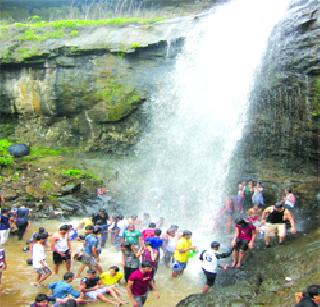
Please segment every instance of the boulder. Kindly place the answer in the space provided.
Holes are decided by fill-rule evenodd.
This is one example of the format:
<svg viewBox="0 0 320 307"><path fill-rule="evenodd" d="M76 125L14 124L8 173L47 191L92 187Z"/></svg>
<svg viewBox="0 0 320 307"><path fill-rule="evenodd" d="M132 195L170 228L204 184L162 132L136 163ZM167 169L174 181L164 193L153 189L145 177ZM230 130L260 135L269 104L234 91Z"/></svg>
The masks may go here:
<svg viewBox="0 0 320 307"><path fill-rule="evenodd" d="M30 151L27 145L23 144L13 144L8 148L8 152L14 157L21 157L28 156L30 152Z"/></svg>

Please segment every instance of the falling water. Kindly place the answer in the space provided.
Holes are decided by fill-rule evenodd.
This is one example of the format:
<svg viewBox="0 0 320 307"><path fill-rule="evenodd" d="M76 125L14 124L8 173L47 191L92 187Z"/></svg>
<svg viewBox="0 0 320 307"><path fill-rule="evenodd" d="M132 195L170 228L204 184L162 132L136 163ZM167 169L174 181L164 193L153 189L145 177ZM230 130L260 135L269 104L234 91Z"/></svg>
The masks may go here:
<svg viewBox="0 0 320 307"><path fill-rule="evenodd" d="M205 216L214 215L221 202L224 191L224 182L231 154L241 134L246 117L248 98L253 85L254 77L265 51L268 39L274 26L285 13L290 0L234 0L222 6L196 22L193 30L188 33L183 53L177 58L175 70L162 77L163 82L153 94L150 105L151 117L151 127L136 148L137 161L125 167L121 173L128 175L121 180L125 187L125 198L133 209L165 216L174 221L200 221Z"/></svg>

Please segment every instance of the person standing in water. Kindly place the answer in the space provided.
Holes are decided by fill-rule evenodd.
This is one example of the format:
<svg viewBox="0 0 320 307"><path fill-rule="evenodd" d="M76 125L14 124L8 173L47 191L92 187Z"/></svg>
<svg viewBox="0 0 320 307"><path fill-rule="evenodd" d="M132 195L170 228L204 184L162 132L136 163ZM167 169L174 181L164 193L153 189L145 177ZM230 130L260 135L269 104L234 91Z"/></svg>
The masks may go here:
<svg viewBox="0 0 320 307"><path fill-rule="evenodd" d="M45 253L44 246L46 239L46 238L43 234L39 234L37 238L37 243L33 245L32 253L33 267L37 275L36 276L36 280L34 284L35 286L39 286L42 282L52 275L52 273L48 266L46 262L46 257Z"/></svg>
<svg viewBox="0 0 320 307"><path fill-rule="evenodd" d="M160 293L156 289L155 283L152 278L152 264L148 262L143 262L140 268L135 271L130 275L127 287L128 294L129 298L132 303L133 307L142 307L145 303L148 297L149 285L152 288L157 299L161 298L160 297Z"/></svg>
<svg viewBox="0 0 320 307"><path fill-rule="evenodd" d="M189 256L189 251L195 251L196 247L192 245L192 232L188 230L184 230L183 233L182 237L177 241L176 248L174 254L174 263L172 267L172 277L177 277L178 275L182 275L187 265L188 260Z"/></svg>
<svg viewBox="0 0 320 307"><path fill-rule="evenodd" d="M203 288L203 293L205 294L208 292L209 288L213 286L215 283L217 272L218 263L218 259L220 259L230 257L232 250L230 252L226 253L222 253L218 254L217 252L220 247L220 243L216 241L212 241L211 244L211 248L209 251L205 250L201 253L199 258L202 262L202 269L205 275L207 280L206 283Z"/></svg>
<svg viewBox="0 0 320 307"><path fill-rule="evenodd" d="M0 285L1 287L2 273L2 272L6 270L7 268L6 255L5 250L0 244Z"/></svg>
<svg viewBox="0 0 320 307"><path fill-rule="evenodd" d="M172 263L173 257L176 247L177 242L176 229L174 228L169 228L166 233L167 234L162 237L164 244L163 242L164 258L164 262L167 268L169 268L171 263Z"/></svg>
<svg viewBox="0 0 320 307"><path fill-rule="evenodd" d="M66 225L62 225L59 230L59 234L52 237L51 246L51 248L53 252L53 258L54 268L55 274L58 274L59 268L63 261L65 261L66 265L66 271L70 273L71 263L71 242L69 237L68 234L69 227Z"/></svg>

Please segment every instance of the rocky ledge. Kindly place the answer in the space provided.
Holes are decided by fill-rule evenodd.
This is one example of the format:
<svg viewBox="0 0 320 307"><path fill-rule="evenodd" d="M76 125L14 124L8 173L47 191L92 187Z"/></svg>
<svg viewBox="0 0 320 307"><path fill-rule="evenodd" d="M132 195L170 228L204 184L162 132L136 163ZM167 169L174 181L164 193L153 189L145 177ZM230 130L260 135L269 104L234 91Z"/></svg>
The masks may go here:
<svg viewBox="0 0 320 307"><path fill-rule="evenodd" d="M225 273L224 271L218 272L217 285L206 295L192 295L181 301L177 306L202 307L225 306L237 306L241 307L250 306L279 306L290 307L294 305L294 293L305 289L307 285L315 284L319 283L320 277L319 263L320 241L320 231L317 230L310 233L299 236L286 241L284 245L278 246L274 246L269 249L253 250L248 256L245 266L240 269L228 269Z"/></svg>

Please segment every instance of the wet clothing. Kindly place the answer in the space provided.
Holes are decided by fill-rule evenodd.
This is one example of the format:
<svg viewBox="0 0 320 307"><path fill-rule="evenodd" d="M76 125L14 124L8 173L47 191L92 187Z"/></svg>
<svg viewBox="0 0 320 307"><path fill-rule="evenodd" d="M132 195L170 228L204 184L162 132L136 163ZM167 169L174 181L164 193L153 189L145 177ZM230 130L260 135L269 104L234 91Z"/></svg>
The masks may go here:
<svg viewBox="0 0 320 307"><path fill-rule="evenodd" d="M218 273L214 273L208 272L203 269L203 273L205 274L206 278L206 285L210 287L212 287L215 283L216 278L217 274Z"/></svg>
<svg viewBox="0 0 320 307"><path fill-rule="evenodd" d="M110 286L116 284L121 281L121 280L123 277L123 273L121 272L116 272L115 276L111 276L110 272L103 272L100 276L101 281L104 286Z"/></svg>
<svg viewBox="0 0 320 307"><path fill-rule="evenodd" d="M188 249L192 247L192 240L190 239L186 239L184 236L177 241L175 252L174 254L174 258L177 262L186 263L187 263L188 259L188 251L182 252L181 254L179 250L184 250Z"/></svg>
<svg viewBox="0 0 320 307"><path fill-rule="evenodd" d="M278 211L274 209L273 210L269 215L268 215L266 220L267 220L268 223L273 223L271 224L280 223L284 223L284 217L285 209L281 210L282 211Z"/></svg>
<svg viewBox="0 0 320 307"><path fill-rule="evenodd" d="M91 234L90 234L85 237L84 253L85 255L94 256L93 251L94 246L97 250L98 248L99 241L98 239L95 235Z"/></svg>
<svg viewBox="0 0 320 307"><path fill-rule="evenodd" d="M155 228L146 228L148 229L144 229L142 232L142 235L145 242L148 238L149 238L154 236Z"/></svg>
<svg viewBox="0 0 320 307"><path fill-rule="evenodd" d="M46 257L44 247L43 245L39 243L35 243L33 246L32 250L33 268L38 269L38 268L42 268L43 266L41 263L42 260L45 264Z"/></svg>
<svg viewBox="0 0 320 307"><path fill-rule="evenodd" d="M0 271L4 265L5 260L6 258L5 250L2 248L0 248Z"/></svg>
<svg viewBox="0 0 320 307"><path fill-rule="evenodd" d="M127 230L125 230L123 234L123 237L126 243L136 245L140 244L139 243L139 237L143 236L142 235L140 231L138 230L131 231Z"/></svg>
<svg viewBox="0 0 320 307"><path fill-rule="evenodd" d="M52 292L52 296L56 299L63 299L68 298L66 297L70 295L73 296L75 298L79 298L80 296L80 292L76 290L74 290L70 284L64 281L59 281L55 282L49 283L48 287Z"/></svg>
<svg viewBox="0 0 320 307"><path fill-rule="evenodd" d="M238 252L240 250L245 251L247 250L249 246L249 242L251 241L247 240L241 240L237 239L236 242L235 248Z"/></svg>
<svg viewBox="0 0 320 307"><path fill-rule="evenodd" d="M230 257L232 251L225 253L220 253L218 254L216 250L210 249L212 250L205 250L201 253L200 258L201 261L202 259L202 269L206 271L206 272L215 273L217 272L218 263L218 259L220 259Z"/></svg>
<svg viewBox="0 0 320 307"><path fill-rule="evenodd" d="M134 252L131 250L129 250L125 249L123 253L124 253L124 259L125 263L124 267L125 279L127 283L130 275L130 274L139 268L140 262L139 258L136 257Z"/></svg>
<svg viewBox="0 0 320 307"><path fill-rule="evenodd" d="M94 287L99 284L97 283L100 281L100 277L96 276L97 277L90 278L86 277L81 280L82 281L80 282L85 284L85 289L89 289Z"/></svg>
<svg viewBox="0 0 320 307"><path fill-rule="evenodd" d="M157 237L152 237L148 238L148 240L151 244L152 248L157 250L158 251L159 251L163 244L163 240L161 238Z"/></svg>
<svg viewBox="0 0 320 307"><path fill-rule="evenodd" d="M238 232L239 234L237 239L241 240L245 240L250 241L252 239L253 233L256 229L257 228L250 223L248 223L248 224L244 226L236 225L236 227L238 230Z"/></svg>
<svg viewBox="0 0 320 307"><path fill-rule="evenodd" d="M313 301L311 297L307 296L303 296L303 297L299 303L294 306L297 307L317 307L318 305Z"/></svg>
<svg viewBox="0 0 320 307"><path fill-rule="evenodd" d="M61 255L61 254L54 251L53 252L53 263L56 264L60 264L64 261L71 260L70 250L68 250L64 252L64 256Z"/></svg>
<svg viewBox="0 0 320 307"><path fill-rule="evenodd" d="M138 269L132 273L129 278L130 279L128 280L133 282L132 290L131 290L133 295L136 296L142 296L148 293L149 285L152 280L152 274L153 273L149 272L144 273Z"/></svg>

